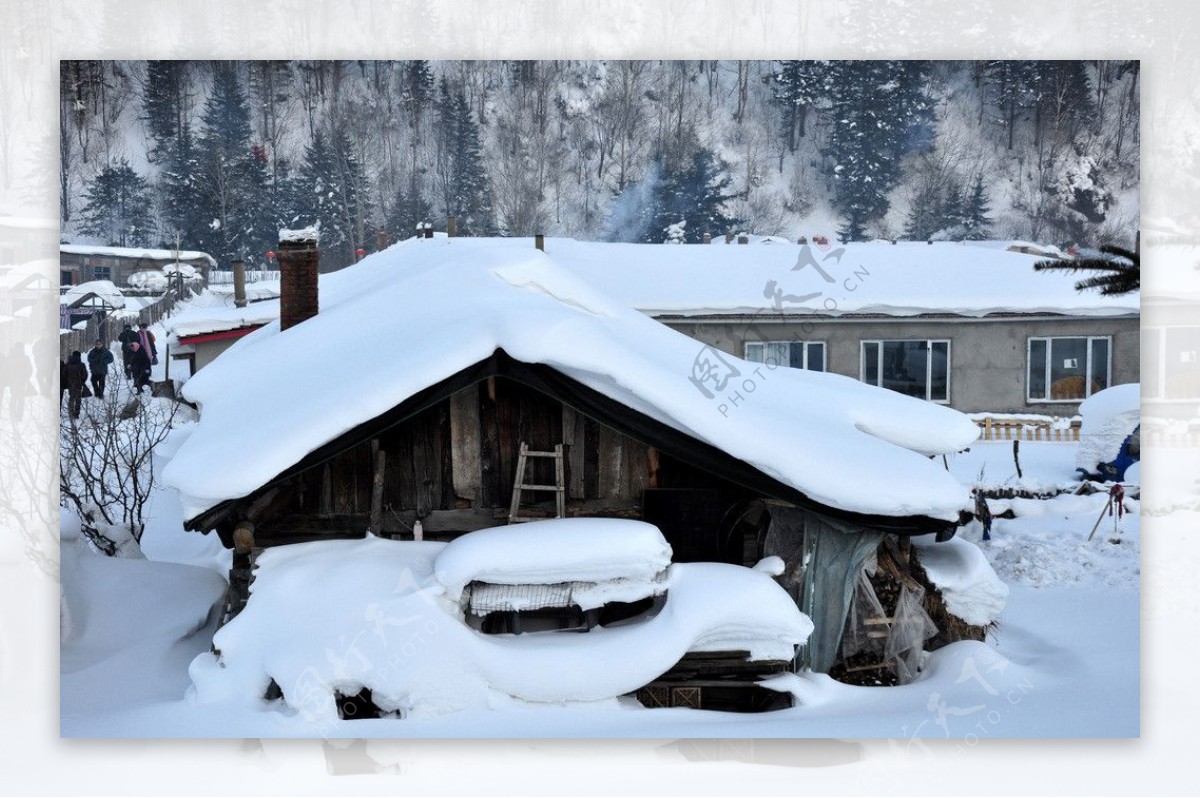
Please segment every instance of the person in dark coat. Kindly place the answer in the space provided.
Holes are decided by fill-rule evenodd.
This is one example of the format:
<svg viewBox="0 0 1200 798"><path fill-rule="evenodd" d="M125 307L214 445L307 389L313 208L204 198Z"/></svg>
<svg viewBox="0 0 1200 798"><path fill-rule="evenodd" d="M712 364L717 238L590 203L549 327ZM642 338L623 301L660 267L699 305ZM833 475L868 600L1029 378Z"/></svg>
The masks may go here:
<svg viewBox="0 0 1200 798"><path fill-rule="evenodd" d="M65 361L60 358L59 374L60 384L60 409L68 389L67 380L66 361Z"/></svg>
<svg viewBox="0 0 1200 798"><path fill-rule="evenodd" d="M98 399L103 399L105 390L108 367L114 360L112 353L105 347L102 340L97 340L87 357L93 393Z"/></svg>
<svg viewBox="0 0 1200 798"><path fill-rule="evenodd" d="M132 379L132 374L130 362L131 348L131 344L138 340L138 334L133 330L131 325L127 323L117 339L122 344L122 350L123 368L127 379Z"/></svg>
<svg viewBox="0 0 1200 798"><path fill-rule="evenodd" d="M25 398L30 392L30 378L33 373L32 365L22 345L14 342L0 365L0 379L3 379L3 388L0 388L0 400L6 390L10 396L10 410L12 419L18 421L22 419Z"/></svg>
<svg viewBox="0 0 1200 798"><path fill-rule="evenodd" d="M140 393L143 386L148 385L150 381L151 369L151 361L149 356L137 341L131 343L130 366L133 379L135 392Z"/></svg>
<svg viewBox="0 0 1200 798"><path fill-rule="evenodd" d="M78 351L73 351L66 364L65 369L66 376L65 381L68 390L69 400L68 405L70 417L76 419L79 415L83 391L88 379L87 369L82 360L82 354Z"/></svg>

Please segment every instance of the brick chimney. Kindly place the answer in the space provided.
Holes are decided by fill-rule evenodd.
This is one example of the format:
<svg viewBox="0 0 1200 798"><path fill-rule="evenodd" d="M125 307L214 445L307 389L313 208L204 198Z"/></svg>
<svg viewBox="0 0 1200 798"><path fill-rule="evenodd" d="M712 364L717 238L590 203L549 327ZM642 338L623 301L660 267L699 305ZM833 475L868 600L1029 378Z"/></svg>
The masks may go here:
<svg viewBox="0 0 1200 798"><path fill-rule="evenodd" d="M281 275L280 300L280 316L281 330L285 330L316 315L318 311L318 239L315 230L299 231L281 231L277 254Z"/></svg>

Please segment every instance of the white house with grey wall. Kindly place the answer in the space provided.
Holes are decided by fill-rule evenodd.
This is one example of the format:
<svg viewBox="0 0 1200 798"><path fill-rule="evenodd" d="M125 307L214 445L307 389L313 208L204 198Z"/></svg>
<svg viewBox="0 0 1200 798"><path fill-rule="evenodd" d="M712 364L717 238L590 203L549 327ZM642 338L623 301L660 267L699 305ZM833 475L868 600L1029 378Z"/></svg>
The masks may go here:
<svg viewBox="0 0 1200 798"><path fill-rule="evenodd" d="M651 316L717 350L769 365L825 370L971 412L1073 415L1083 399L1110 385L1139 381L1139 295L1110 297L1075 290L1076 275L1034 271L1033 263L1059 252L1021 242L899 242L783 244L769 238L762 243L658 246L547 241L546 250L556 260Z"/></svg>

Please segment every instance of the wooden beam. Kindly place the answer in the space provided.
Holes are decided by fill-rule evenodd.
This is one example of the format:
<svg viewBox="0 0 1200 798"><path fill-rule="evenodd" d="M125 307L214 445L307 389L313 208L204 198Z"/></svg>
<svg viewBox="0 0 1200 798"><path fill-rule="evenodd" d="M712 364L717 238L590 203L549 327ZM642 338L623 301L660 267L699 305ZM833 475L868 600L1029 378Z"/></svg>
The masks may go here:
<svg viewBox="0 0 1200 798"><path fill-rule="evenodd" d="M450 430L454 496L470 501L473 507L481 506L482 465L481 458L481 433L478 394L474 386L452 394L450 400Z"/></svg>
<svg viewBox="0 0 1200 798"><path fill-rule="evenodd" d="M386 462L386 451L381 448L378 439L372 439L371 444L372 458L374 463L370 509L369 528L374 534L379 535L382 531L382 503Z"/></svg>

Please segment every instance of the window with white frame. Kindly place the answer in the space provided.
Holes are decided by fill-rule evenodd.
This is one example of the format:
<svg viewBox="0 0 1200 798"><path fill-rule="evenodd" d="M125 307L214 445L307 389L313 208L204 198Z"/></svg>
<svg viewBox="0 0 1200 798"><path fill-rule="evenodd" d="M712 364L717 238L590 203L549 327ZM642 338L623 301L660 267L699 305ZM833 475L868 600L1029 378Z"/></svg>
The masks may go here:
<svg viewBox="0 0 1200 798"><path fill-rule="evenodd" d="M821 371L825 371L825 343L820 341L785 341L783 342L749 342L745 344L745 359L754 362L788 366L794 368Z"/></svg>
<svg viewBox="0 0 1200 798"><path fill-rule="evenodd" d="M1142 396L1147 399L1195 402L1200 395L1200 326L1146 327L1141 331L1141 386Z"/></svg>
<svg viewBox="0 0 1200 798"><path fill-rule="evenodd" d="M934 402L949 403L950 341L945 339L881 340L864 340L860 342L861 361L860 378L863 382Z"/></svg>
<svg viewBox="0 0 1200 798"><path fill-rule="evenodd" d="M1028 339L1027 399L1031 402L1055 402L1080 401L1109 386L1111 378L1111 336L1080 336L1076 337L1032 337Z"/></svg>

